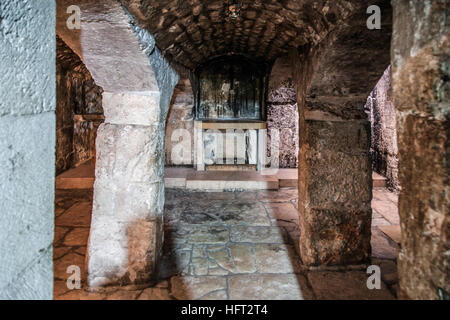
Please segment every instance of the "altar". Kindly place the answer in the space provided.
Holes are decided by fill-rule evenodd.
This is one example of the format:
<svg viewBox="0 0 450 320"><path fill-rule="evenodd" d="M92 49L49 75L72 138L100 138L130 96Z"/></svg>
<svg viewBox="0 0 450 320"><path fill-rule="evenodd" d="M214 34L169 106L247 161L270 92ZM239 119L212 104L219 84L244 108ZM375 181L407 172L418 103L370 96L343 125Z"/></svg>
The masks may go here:
<svg viewBox="0 0 450 320"><path fill-rule="evenodd" d="M266 143L266 133L267 127L264 119L265 67L256 64L242 57L225 57L215 59L198 68L195 73L195 99L194 146L194 166L199 171L221 170L246 171L261 171L265 163Z"/></svg>
<svg viewBox="0 0 450 320"><path fill-rule="evenodd" d="M266 123L262 121L205 121L197 120L194 124L194 158L197 171L212 170L243 170L241 171L254 170L261 171L265 162L266 138Z"/></svg>

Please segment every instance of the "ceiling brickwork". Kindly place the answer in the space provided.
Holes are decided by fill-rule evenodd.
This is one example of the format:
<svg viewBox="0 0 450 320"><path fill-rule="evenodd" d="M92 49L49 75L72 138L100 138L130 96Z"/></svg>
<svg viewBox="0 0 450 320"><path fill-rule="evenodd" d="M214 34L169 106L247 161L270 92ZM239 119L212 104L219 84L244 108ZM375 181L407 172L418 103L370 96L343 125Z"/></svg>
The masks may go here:
<svg viewBox="0 0 450 320"><path fill-rule="evenodd" d="M272 61L278 56L288 52L289 48L301 46L307 43L313 45L318 43L332 30L343 21L350 17L353 13L367 5L365 0L292 0L277 1L273 0L243 0L239 17L233 18L229 16L228 5L234 1L220 0L121 0L122 3L141 25L150 31L155 37L158 46L167 58L191 69L208 60L218 56L236 54L243 55L256 60Z"/></svg>

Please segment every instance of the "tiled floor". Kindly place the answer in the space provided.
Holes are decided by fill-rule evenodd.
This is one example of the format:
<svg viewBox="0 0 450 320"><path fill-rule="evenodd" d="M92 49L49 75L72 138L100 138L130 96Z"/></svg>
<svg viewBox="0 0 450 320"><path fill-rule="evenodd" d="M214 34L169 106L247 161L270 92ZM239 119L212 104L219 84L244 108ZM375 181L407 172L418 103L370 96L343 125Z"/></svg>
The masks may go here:
<svg viewBox="0 0 450 320"><path fill-rule="evenodd" d="M84 270L86 247L89 230L92 199L92 190L56 190L55 269L55 299L356 299L393 299L397 285L396 266L396 244L381 231L378 227L393 224L394 214L384 212L390 208L384 201L394 201L396 197L384 189L374 190L373 245L373 263L382 268L382 290L368 290L366 284L367 279L366 266L336 267L309 269L302 265L295 249L299 231L297 219L297 189L285 188L276 191L242 192L193 192L166 189L165 227L165 244L157 283L150 287L113 287L97 292L87 292L84 282L82 290L68 290L65 281L70 275L65 272L70 265L78 265Z"/></svg>

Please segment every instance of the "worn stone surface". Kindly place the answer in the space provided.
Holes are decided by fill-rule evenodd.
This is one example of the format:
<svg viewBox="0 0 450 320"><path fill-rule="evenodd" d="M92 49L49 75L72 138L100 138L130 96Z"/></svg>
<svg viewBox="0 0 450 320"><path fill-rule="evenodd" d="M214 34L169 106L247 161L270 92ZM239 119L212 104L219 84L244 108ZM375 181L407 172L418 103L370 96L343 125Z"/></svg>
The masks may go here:
<svg viewBox="0 0 450 320"><path fill-rule="evenodd" d="M293 62L293 78L296 89L299 114L299 207L300 213L300 250L303 262L309 265L324 265L358 263L367 261L370 256L370 224L371 210L370 205L371 195L370 128L364 108L368 96L389 64L389 47L391 35L391 9L388 0L370 4L379 4L382 9L382 30L369 30L366 23L367 17L366 10L357 11L346 23L339 24L339 29L332 32L318 45L305 45L290 52ZM354 60L355 56L362 57Z"/></svg>
<svg viewBox="0 0 450 320"><path fill-rule="evenodd" d="M367 261L370 255L371 189L371 166L369 158L369 122L330 122L309 120L305 122L306 143L301 148L301 154L299 172L300 249L304 263L309 264L349 264Z"/></svg>
<svg viewBox="0 0 450 320"><path fill-rule="evenodd" d="M450 55L448 13L448 3L442 0L413 2L402 0L393 1L394 13L393 60L392 69L394 105L397 111L397 119L399 158L399 179L402 189L399 199L399 210L402 238L399 260L400 296L404 298L419 299L438 299L450 293L450 257L448 253L449 243L448 156L448 123L450 106L449 73Z"/></svg>
<svg viewBox="0 0 450 320"><path fill-rule="evenodd" d="M312 287L317 299L324 300L333 300L337 299L348 300L393 300L394 297L383 282L381 282L381 290L376 289L372 290L367 288L367 281L368 277L365 272L357 271L349 271L344 273L336 272L311 272L308 274L308 278L311 283Z"/></svg>
<svg viewBox="0 0 450 320"><path fill-rule="evenodd" d="M313 294L309 288L306 280L303 275L297 275L293 274L285 275L280 275L264 275L236 276L230 277L229 282L230 300L296 300L313 299Z"/></svg>
<svg viewBox="0 0 450 320"><path fill-rule="evenodd" d="M289 236L290 231L298 229L298 223L294 218L286 225L287 219L293 217L291 197L297 197L293 189L281 189L278 196L271 192L271 199L278 202L264 202L256 199L264 192L255 192L251 198L248 193L231 192L223 193L187 192L183 190L166 190L164 244L155 282L134 286L110 286L91 292L87 291L85 270L86 238L82 236L71 237L83 233L79 218L70 212L84 204L84 200L69 207L70 199L79 200L89 198L86 190L58 190L56 202L65 207L57 219L57 223L64 217L64 226L56 227L54 256L55 266L55 298L64 300L115 299L163 300L178 299L247 299L312 299L316 298L306 274L322 270L319 266L314 271L301 263L300 257L296 251L294 241L298 236ZM395 258L388 252L383 255L384 242L374 241L374 252L380 252L380 259L372 258L371 264L379 265L382 270L382 280L394 291L397 283ZM345 273L356 270L365 270L365 265L347 267L342 266L325 269L332 274L338 272L351 291L332 293L338 298L358 295L359 289L351 289L355 282L354 275ZM240 220L238 216L245 216L248 211L261 211L261 215L267 215L266 208L287 211L287 215L273 216L268 225L262 226L253 226L251 220ZM70 276L66 272L69 265L78 265L82 271L82 290L69 290L63 280ZM254 206L244 206L234 215L225 220L216 219L224 208L235 206L242 198L254 200ZM84 212L81 216L87 221L89 217ZM323 282L320 282L317 290L322 290ZM91 206L84 206L88 211Z"/></svg>
<svg viewBox="0 0 450 320"><path fill-rule="evenodd" d="M129 18L117 1L109 0L101 2L91 0L85 1L57 0L56 28L58 36L81 58L90 72L97 85L101 86L105 91L112 92L137 91L158 91L158 85L154 70L150 64L146 55L139 47L139 42L129 24ZM66 9L72 5L77 5L81 11L81 29L69 30L66 23L69 16ZM98 19L98 14L104 12L102 19Z"/></svg>
<svg viewBox="0 0 450 320"><path fill-rule="evenodd" d="M57 78L56 92L57 97L56 116L56 175L77 165L95 156L95 142L96 130L101 121L84 120L81 115L90 114L101 115L103 112L101 95L103 90L96 85L89 72L78 56L57 36ZM80 118L75 118L76 114Z"/></svg>
<svg viewBox="0 0 450 320"><path fill-rule="evenodd" d="M226 288L226 278L210 277L173 277L171 280L171 289L170 294L179 300L194 300L202 298L215 291L222 290Z"/></svg>
<svg viewBox="0 0 450 320"><path fill-rule="evenodd" d="M163 164L161 127L156 122L156 126L120 125L106 123L99 127L97 142L97 156L95 188L92 224L89 248L89 281L92 286L102 285L114 282L137 282L148 281L149 276L154 272L159 254L162 241L162 213L164 202L164 188L162 168ZM108 235L104 233L105 228L112 231ZM115 268L116 272L111 272L108 268Z"/></svg>
<svg viewBox="0 0 450 320"><path fill-rule="evenodd" d="M177 166L182 165L193 165L194 136L193 132L194 124L194 97L190 81L188 78L181 78L179 82L175 88L169 112L166 126L165 143L165 164Z"/></svg>
<svg viewBox="0 0 450 320"><path fill-rule="evenodd" d="M292 62L287 55L276 60L272 68L269 79L269 88L267 106L267 132L268 136L267 141L267 156L271 156L272 143L272 139L277 137L279 142L277 144L279 151L279 168L298 168L298 145L299 141L298 134L298 107L296 101L296 94L292 74ZM278 130L277 136L273 136L272 130Z"/></svg>
<svg viewBox="0 0 450 320"><path fill-rule="evenodd" d="M0 2L0 61L0 161L0 218L0 266L0 299L51 299L53 286L52 257L54 196L55 148L55 73L55 1L44 0L39 2L13 0Z"/></svg>
<svg viewBox="0 0 450 320"><path fill-rule="evenodd" d="M398 158L397 135L395 108L393 104L392 91L391 67L388 67L368 99L365 108L371 122L371 152L374 172L375 171L388 178L388 184L391 189L398 190L400 187L398 179Z"/></svg>

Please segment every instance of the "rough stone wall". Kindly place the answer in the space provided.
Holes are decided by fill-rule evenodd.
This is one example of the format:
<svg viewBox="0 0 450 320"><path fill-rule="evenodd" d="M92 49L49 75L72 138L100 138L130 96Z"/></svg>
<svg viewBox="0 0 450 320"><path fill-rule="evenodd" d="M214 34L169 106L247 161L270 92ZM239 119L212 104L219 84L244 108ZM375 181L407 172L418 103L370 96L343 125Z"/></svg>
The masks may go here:
<svg viewBox="0 0 450 320"><path fill-rule="evenodd" d="M367 98L386 68L389 64L389 46L391 35L391 10L389 1L377 1L383 10L381 30L368 30L366 26L366 7L360 10L342 24L340 28L329 35L320 45L312 47L306 45L293 51L295 71L294 75L299 109L299 136L300 140L299 165L299 195L300 253L304 263L310 265L350 264L367 262L371 255L370 240L372 182L370 155L370 124L364 109Z"/></svg>
<svg viewBox="0 0 450 320"><path fill-rule="evenodd" d="M402 237L398 263L401 297L414 299L436 299L449 298L450 288L450 262L449 249L450 245L449 176L449 147L448 143L450 107L450 30L448 1L442 0L409 1L397 0L393 2L394 12L394 30L392 44L392 71L394 104L397 111L397 120L399 159L399 179L402 190L399 199L399 209Z"/></svg>
<svg viewBox="0 0 450 320"><path fill-rule="evenodd" d="M299 122L298 109L295 90L292 75L292 61L288 56L284 56L276 60L271 72L269 80L268 100L266 105L267 111L267 156L271 157L272 141L272 130L276 130L278 142L279 154L279 168L298 168L298 155L299 147L298 126Z"/></svg>
<svg viewBox="0 0 450 320"><path fill-rule="evenodd" d="M194 126L194 96L190 81L188 77L183 77L179 82L175 88L167 120L165 140L165 164L169 166L188 165L193 165L194 136L193 128ZM185 151L181 155L181 148Z"/></svg>
<svg viewBox="0 0 450 320"><path fill-rule="evenodd" d="M75 167L85 161L95 156L95 143L96 131L101 121L84 120L83 115L103 115L103 110L101 105L102 99L101 95L104 90L96 85L89 72L76 54L57 36L57 54L56 95L57 99L56 116L56 175L70 168Z"/></svg>
<svg viewBox="0 0 450 320"><path fill-rule="evenodd" d="M392 100L391 67L388 67L369 97L365 108L370 117L371 127L371 151L373 170L388 178L388 187L393 190L399 190L400 187L398 179L398 158L397 137L395 109Z"/></svg>
<svg viewBox="0 0 450 320"><path fill-rule="evenodd" d="M0 2L0 181L0 267L0 299L53 299L52 245L53 241L54 210L55 136L55 37L55 2L51 0L32 1L12 0Z"/></svg>

